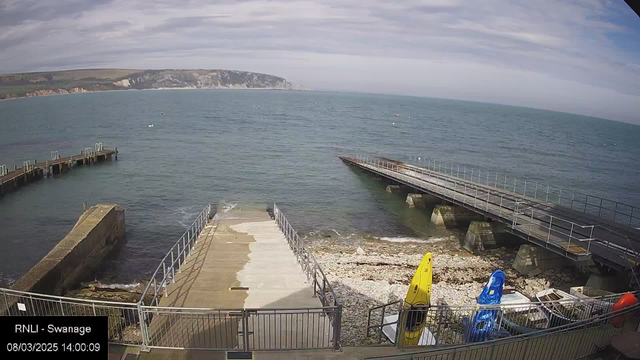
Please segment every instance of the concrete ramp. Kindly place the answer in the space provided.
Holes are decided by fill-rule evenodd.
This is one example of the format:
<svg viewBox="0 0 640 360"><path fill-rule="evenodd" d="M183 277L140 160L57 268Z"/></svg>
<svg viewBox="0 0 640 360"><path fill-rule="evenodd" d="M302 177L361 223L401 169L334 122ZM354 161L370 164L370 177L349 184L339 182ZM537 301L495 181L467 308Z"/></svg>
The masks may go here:
<svg viewBox="0 0 640 360"><path fill-rule="evenodd" d="M218 205L218 211L213 220L206 225L199 237L197 243L176 277L176 281L168 286L168 296L161 300L160 306L214 308L269 308L322 307L320 301L313 296L312 285L303 273L283 234L267 211L267 207L237 205L233 207L226 205Z"/></svg>
<svg viewBox="0 0 640 360"><path fill-rule="evenodd" d="M150 309L153 319L149 327L150 346L207 349L229 349L248 348L253 350L311 348L326 348L332 346L333 330L328 312L336 310L324 310L319 299L313 296L312 282L308 281L285 237L267 211L266 206L232 206L220 204L215 217L205 226L189 256L175 277L175 283L170 283L160 303L161 309Z"/></svg>

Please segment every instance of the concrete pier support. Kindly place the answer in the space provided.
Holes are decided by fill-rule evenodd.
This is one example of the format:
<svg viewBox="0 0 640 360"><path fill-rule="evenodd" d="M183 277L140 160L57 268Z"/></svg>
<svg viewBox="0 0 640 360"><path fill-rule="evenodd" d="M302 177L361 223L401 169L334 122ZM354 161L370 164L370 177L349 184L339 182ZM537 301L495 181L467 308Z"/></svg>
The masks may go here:
<svg viewBox="0 0 640 360"><path fill-rule="evenodd" d="M433 205L434 204L440 204L441 201L437 198L433 196L426 194L408 193L406 199L406 203L409 208L425 208L429 207L429 204Z"/></svg>
<svg viewBox="0 0 640 360"><path fill-rule="evenodd" d="M516 257L513 263L512 267L520 273L525 275L534 276L550 268L558 268L571 266L573 265L572 261L555 253L534 245L521 245Z"/></svg>
<svg viewBox="0 0 640 360"><path fill-rule="evenodd" d="M409 187L408 187L404 185L388 185L386 188L386 192L394 194L396 193L400 194L404 193L408 193L410 191Z"/></svg>
<svg viewBox="0 0 640 360"><path fill-rule="evenodd" d="M436 205L431 216L431 221L437 226L443 226L451 227L464 226L472 221L476 220L478 221L483 220L482 216L471 211L463 207L452 205Z"/></svg>
<svg viewBox="0 0 640 360"><path fill-rule="evenodd" d="M494 236L493 229L493 223L484 221L472 221L470 224L464 240L463 248L472 253L482 251L488 248L494 248L498 247L498 239Z"/></svg>

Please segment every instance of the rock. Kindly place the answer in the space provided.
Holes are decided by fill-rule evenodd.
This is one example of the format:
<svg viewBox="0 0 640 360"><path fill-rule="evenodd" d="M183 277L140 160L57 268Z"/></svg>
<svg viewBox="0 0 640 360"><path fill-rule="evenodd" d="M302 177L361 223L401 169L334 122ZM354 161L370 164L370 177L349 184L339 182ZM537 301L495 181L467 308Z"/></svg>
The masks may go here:
<svg viewBox="0 0 640 360"><path fill-rule="evenodd" d="M539 268L537 268L533 270L528 273L527 276L536 276L543 273L542 272Z"/></svg>
<svg viewBox="0 0 640 360"><path fill-rule="evenodd" d="M365 255L365 251L360 247L359 246L356 250L356 253L359 255Z"/></svg>

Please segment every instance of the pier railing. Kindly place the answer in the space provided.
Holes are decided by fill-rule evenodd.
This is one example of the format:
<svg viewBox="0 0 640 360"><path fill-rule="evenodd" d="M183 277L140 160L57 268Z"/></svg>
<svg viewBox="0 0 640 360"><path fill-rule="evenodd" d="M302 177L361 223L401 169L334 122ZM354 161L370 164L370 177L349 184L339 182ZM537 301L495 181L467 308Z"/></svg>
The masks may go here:
<svg viewBox="0 0 640 360"><path fill-rule="evenodd" d="M452 179L418 167L409 166L393 161L367 156L358 156L357 161L378 169L392 171L396 177L419 188L439 190L453 202L469 206L485 213L491 213L497 215L508 223L512 229L517 231L528 237L535 237L539 239L544 239L543 247L564 248L567 252L571 252L571 245L579 245L590 250L590 244L593 239L592 234L594 226L580 224L555 216L551 216L539 209L532 207L524 208L517 199L504 193L492 190L486 187L460 180ZM579 255L589 255L588 251L580 251Z"/></svg>
<svg viewBox="0 0 640 360"><path fill-rule="evenodd" d="M458 179L424 168L376 157L366 156L356 156L355 161L372 170L389 175L412 186L440 194L455 204L464 205L484 214L497 216L508 225L512 232L540 246L576 259L590 255L593 246L604 247L616 255L599 252L599 255L612 262L629 268L632 260L640 263L640 256L629 237L599 225L581 224L550 214L545 210L527 202L527 207L523 206L522 200L504 191L466 180ZM600 238L594 234L596 229L600 234L607 233L607 239Z"/></svg>
<svg viewBox="0 0 640 360"><path fill-rule="evenodd" d="M209 203L200 213L191 225L161 260L158 266L155 270L141 297L140 301L143 305L158 306L160 301L160 297L169 295L166 290L169 283L174 282L176 273L180 273L182 264L186 261L198 239L198 237L207 223L212 211L212 205Z"/></svg>
<svg viewBox="0 0 640 360"><path fill-rule="evenodd" d="M411 163L446 175L476 182L497 189L505 190L548 203L554 203L574 210L633 227L640 227L640 209L628 204L552 185L533 180L524 179L483 169L450 162L445 162L431 158L411 155L409 157Z"/></svg>
<svg viewBox="0 0 640 360"><path fill-rule="evenodd" d="M559 359L570 360L579 359L597 352L612 337L625 332L633 332L637 330L640 319L640 303L615 311L611 311L589 318L548 329L527 333L505 338L497 338L479 342L468 342L460 345L438 347L432 346L428 349L394 355L369 357L365 359L423 360L493 360L500 359L509 360L513 359L554 360Z"/></svg>

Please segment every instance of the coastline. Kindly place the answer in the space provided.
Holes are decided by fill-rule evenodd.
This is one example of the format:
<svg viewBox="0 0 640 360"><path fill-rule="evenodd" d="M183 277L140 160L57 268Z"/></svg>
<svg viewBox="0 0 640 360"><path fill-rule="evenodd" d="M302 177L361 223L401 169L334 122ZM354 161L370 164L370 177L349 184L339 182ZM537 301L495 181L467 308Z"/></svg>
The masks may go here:
<svg viewBox="0 0 640 360"><path fill-rule="evenodd" d="M161 88L137 89L128 88L113 90L90 90L62 93L54 93L43 95L14 97L10 98L0 99L0 102L3 101L19 100L23 99L65 95L70 95L86 93L102 93L111 92L134 91L145 91L168 90L250 90L258 90L281 91L311 91L311 89L295 89L275 88L271 87L265 88L219 87L163 87Z"/></svg>

